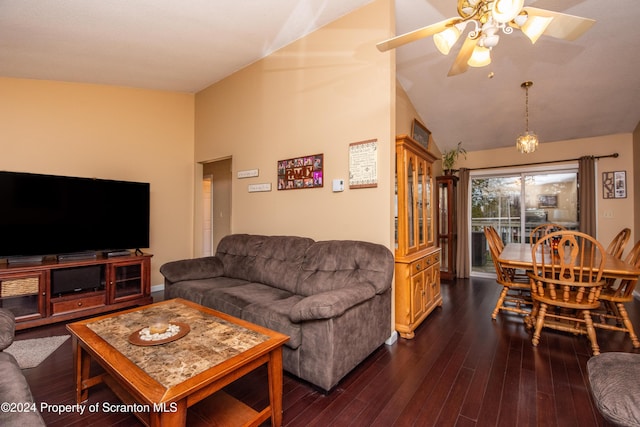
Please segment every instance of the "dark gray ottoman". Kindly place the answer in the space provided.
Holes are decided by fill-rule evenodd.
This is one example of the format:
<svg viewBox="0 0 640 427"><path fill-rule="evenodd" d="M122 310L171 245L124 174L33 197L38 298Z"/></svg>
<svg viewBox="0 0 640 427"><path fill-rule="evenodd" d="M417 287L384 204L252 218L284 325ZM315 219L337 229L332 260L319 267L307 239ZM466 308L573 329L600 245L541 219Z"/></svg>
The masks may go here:
<svg viewBox="0 0 640 427"><path fill-rule="evenodd" d="M607 420L617 425L624 426L640 426L640 354L613 352L608 352L590 358L587 363L588 376L593 397L602 416Z"/></svg>

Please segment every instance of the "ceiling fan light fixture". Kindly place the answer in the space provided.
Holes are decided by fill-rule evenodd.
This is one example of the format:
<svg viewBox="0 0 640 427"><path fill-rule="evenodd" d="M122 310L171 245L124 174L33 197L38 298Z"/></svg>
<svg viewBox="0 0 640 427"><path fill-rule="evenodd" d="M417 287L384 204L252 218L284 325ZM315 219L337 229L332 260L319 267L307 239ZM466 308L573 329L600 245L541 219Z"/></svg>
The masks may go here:
<svg viewBox="0 0 640 427"><path fill-rule="evenodd" d="M531 41L534 45L538 38L542 35L549 25L553 19L553 17L533 16L529 16L529 17L520 29Z"/></svg>
<svg viewBox="0 0 640 427"><path fill-rule="evenodd" d="M490 49L479 45L476 45L467 63L470 67L483 67L489 65L491 62Z"/></svg>
<svg viewBox="0 0 640 427"><path fill-rule="evenodd" d="M500 37L496 34L491 34L493 35L488 35L482 38L478 43L482 46L490 49L494 47L498 44Z"/></svg>
<svg viewBox="0 0 640 427"><path fill-rule="evenodd" d="M522 13L515 17L513 21L514 21L516 25L520 28L522 28L526 22L529 16L526 12L522 12Z"/></svg>
<svg viewBox="0 0 640 427"><path fill-rule="evenodd" d="M448 55L451 49L455 44L460 37L461 33L457 26L454 25L447 28L441 32L434 35L433 40L436 47L443 55Z"/></svg>
<svg viewBox="0 0 640 427"><path fill-rule="evenodd" d="M505 24L513 20L521 11L524 5L524 0L496 0L493 6L491 13L495 21L499 23Z"/></svg>
<svg viewBox="0 0 640 427"><path fill-rule="evenodd" d="M468 34L446 76L453 76L466 72L469 67L482 67L491 63L490 51L500 42L500 32L506 35L513 34L515 28L521 30L534 44L541 35L567 40L574 40L590 28L596 22L591 19L528 6L524 6L526 0L456 0L458 16L446 19L388 39L376 44L377 49L382 52L402 46L408 43L432 36L436 49L447 56L464 33ZM467 32L466 28L471 24L472 28Z"/></svg>

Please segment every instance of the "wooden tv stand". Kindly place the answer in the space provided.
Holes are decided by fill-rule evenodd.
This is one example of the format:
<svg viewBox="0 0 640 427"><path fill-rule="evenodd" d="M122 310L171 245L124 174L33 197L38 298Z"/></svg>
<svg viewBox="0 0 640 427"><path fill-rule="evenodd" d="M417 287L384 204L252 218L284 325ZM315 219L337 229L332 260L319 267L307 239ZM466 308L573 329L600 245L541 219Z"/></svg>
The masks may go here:
<svg viewBox="0 0 640 427"><path fill-rule="evenodd" d="M15 315L18 330L107 312L133 306L149 304L152 300L150 293L150 260L152 255L145 254L113 257L107 257L99 255L95 258L63 261L45 259L42 263L32 264L0 264L0 307L11 310ZM80 272L87 269L98 282L83 286Z"/></svg>

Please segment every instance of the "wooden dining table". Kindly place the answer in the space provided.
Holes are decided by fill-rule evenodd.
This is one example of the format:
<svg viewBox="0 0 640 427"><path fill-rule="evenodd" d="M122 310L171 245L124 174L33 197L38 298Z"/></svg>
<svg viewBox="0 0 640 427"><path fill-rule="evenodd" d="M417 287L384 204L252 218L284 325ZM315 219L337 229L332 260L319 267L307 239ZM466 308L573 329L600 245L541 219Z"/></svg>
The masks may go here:
<svg viewBox="0 0 640 427"><path fill-rule="evenodd" d="M532 250L532 245L528 243L507 243L497 259L504 267L533 271ZM609 255L605 260L603 270L603 278L637 279L640 275L640 268Z"/></svg>

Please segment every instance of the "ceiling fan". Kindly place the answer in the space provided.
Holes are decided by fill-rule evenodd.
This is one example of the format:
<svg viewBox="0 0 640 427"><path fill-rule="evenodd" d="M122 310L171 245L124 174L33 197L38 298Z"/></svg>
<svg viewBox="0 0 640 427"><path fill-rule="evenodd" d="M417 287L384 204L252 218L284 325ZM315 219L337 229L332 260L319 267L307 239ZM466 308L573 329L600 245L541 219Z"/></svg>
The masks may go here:
<svg viewBox="0 0 640 427"><path fill-rule="evenodd" d="M457 0L458 17L451 18L392 38L381 42L376 45L379 50L383 52L432 35L435 45L440 52L447 55L467 26L471 23L472 27L449 71L448 77L463 73L470 67L480 67L488 65L491 61L491 49L499 43L499 30L506 34L511 34L514 28L521 30L534 44L542 34L565 40L575 40L595 24L595 20L533 7L524 6L524 0Z"/></svg>

